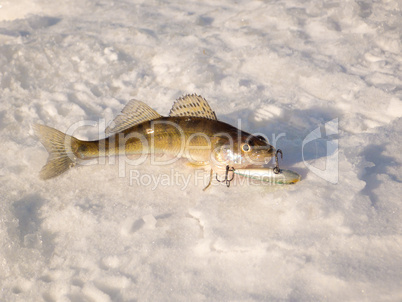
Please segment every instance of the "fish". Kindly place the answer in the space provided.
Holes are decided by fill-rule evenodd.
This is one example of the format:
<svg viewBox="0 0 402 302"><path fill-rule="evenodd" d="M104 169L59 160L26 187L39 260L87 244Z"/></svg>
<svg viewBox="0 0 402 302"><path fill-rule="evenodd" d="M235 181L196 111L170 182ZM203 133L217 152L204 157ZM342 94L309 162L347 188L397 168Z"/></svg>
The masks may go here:
<svg viewBox="0 0 402 302"><path fill-rule="evenodd" d="M91 141L82 140L45 125L37 124L33 126L35 133L50 155L40 172L40 178L46 180L59 176L71 168L84 161L110 156L160 154L168 154L175 157L187 159L190 165L197 166L211 166L211 175L215 171L222 171L229 166L234 169L244 168L250 165L260 166L269 162L276 153L276 149L263 136L253 135L224 122L218 120L215 113L205 99L199 95L193 94L183 96L176 100L168 116L162 116L144 102L134 99L130 101L105 130L105 138Z"/></svg>
<svg viewBox="0 0 402 302"><path fill-rule="evenodd" d="M275 168L239 168L234 170L234 174L249 178L255 179L266 183L275 184L294 184L301 180L301 176L297 173L290 170L281 169L275 170Z"/></svg>

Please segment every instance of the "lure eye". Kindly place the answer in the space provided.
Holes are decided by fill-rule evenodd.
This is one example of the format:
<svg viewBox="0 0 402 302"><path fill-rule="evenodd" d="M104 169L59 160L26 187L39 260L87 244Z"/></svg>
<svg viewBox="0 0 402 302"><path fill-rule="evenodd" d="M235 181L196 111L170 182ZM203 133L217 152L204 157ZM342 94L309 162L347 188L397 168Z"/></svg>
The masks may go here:
<svg viewBox="0 0 402 302"><path fill-rule="evenodd" d="M248 152L252 149L251 148L249 144L243 144L241 147L241 148L244 152Z"/></svg>

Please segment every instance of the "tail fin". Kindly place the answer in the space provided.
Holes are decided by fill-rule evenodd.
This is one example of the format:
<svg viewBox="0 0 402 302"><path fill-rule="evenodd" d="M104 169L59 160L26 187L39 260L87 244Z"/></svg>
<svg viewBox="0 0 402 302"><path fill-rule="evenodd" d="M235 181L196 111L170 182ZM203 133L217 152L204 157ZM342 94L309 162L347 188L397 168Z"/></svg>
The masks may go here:
<svg viewBox="0 0 402 302"><path fill-rule="evenodd" d="M40 172L40 178L46 180L57 176L61 174L70 168L74 166L76 162L76 158L72 150L71 145L77 143L78 139L63 133L57 130L47 126L39 124L33 126L35 133L49 153L49 156L46 164Z"/></svg>

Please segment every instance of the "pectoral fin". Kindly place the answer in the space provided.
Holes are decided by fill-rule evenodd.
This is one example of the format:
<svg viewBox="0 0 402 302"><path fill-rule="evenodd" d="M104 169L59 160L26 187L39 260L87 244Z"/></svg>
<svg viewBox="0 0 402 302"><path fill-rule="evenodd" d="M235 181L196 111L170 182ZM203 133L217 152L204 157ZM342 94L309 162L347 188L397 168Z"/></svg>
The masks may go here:
<svg viewBox="0 0 402 302"><path fill-rule="evenodd" d="M212 182L213 174L213 169L211 169L210 172L210 177L208 185L202 190L205 191L210 187L210 186Z"/></svg>
<svg viewBox="0 0 402 302"><path fill-rule="evenodd" d="M198 168L207 166L211 163L207 162L188 162L187 161L186 166L193 168Z"/></svg>

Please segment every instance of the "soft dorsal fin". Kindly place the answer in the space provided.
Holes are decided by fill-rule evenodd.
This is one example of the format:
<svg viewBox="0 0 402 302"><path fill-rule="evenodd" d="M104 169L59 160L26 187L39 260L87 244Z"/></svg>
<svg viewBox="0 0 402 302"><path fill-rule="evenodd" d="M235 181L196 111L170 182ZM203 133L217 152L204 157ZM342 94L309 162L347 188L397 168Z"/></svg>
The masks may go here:
<svg viewBox="0 0 402 302"><path fill-rule="evenodd" d="M217 120L215 113L211 108L208 103L203 97L194 94L190 95L186 95L180 98L174 103L172 108L168 116L186 116L201 117L213 120Z"/></svg>
<svg viewBox="0 0 402 302"><path fill-rule="evenodd" d="M140 101L134 99L129 101L129 102L124 108L119 115L117 115L113 121L109 125L106 129L105 132L107 136L113 133L120 132L138 124L161 117L156 111L144 103Z"/></svg>

